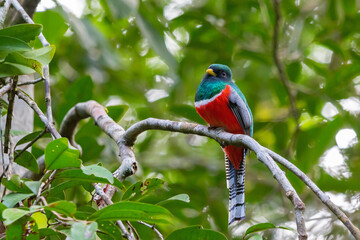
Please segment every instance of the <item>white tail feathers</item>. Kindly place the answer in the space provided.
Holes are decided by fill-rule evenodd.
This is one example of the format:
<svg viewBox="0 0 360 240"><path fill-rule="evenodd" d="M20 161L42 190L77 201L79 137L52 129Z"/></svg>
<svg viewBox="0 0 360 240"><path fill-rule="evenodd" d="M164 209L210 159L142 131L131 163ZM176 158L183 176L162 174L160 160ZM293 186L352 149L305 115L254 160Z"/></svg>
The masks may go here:
<svg viewBox="0 0 360 240"><path fill-rule="evenodd" d="M235 221L242 221L245 217L245 163L245 159L242 160L239 167L239 170L236 170L226 155L225 158L225 165L226 171L227 187L229 190L229 222L228 220L229 225Z"/></svg>

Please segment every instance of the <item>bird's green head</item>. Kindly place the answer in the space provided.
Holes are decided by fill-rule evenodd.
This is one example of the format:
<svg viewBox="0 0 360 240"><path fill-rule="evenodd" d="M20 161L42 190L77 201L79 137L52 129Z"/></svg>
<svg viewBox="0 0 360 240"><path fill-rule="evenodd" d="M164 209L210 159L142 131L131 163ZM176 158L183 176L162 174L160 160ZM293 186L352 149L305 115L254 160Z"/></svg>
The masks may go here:
<svg viewBox="0 0 360 240"><path fill-rule="evenodd" d="M232 77L232 73L229 67L225 65L221 64L211 64L206 71L206 74L204 78L212 79L213 77L214 81L216 79L224 81L231 81Z"/></svg>

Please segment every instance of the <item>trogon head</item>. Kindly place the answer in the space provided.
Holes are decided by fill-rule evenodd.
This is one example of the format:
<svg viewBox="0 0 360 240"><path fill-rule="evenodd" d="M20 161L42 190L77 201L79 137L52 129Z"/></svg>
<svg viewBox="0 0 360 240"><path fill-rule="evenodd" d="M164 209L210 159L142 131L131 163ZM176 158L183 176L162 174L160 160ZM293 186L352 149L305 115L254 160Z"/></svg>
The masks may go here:
<svg viewBox="0 0 360 240"><path fill-rule="evenodd" d="M229 67L225 65L221 64L213 64L209 66L209 67L206 71L206 76L205 74L204 79L213 80L218 80L231 82L232 77L232 73Z"/></svg>

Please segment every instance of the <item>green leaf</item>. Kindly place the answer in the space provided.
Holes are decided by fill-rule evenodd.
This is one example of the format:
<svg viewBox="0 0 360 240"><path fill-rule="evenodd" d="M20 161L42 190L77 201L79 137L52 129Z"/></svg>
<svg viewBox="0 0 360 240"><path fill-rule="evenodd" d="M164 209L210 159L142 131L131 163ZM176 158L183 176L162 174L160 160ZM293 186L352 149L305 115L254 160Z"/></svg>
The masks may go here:
<svg viewBox="0 0 360 240"><path fill-rule="evenodd" d="M33 193L25 194L27 193L11 193L3 197L3 204L8 207L12 207L20 201L24 200L24 199L34 195Z"/></svg>
<svg viewBox="0 0 360 240"><path fill-rule="evenodd" d="M35 72L35 70L31 68L20 64L6 62L4 63L0 63L0 78L12 76L22 75L31 74ZM1 51L0 53L1 55Z"/></svg>
<svg viewBox="0 0 360 240"><path fill-rule="evenodd" d="M84 174L88 175L92 175L96 177L103 178L107 179L109 183L113 184L114 182L114 178L111 172L105 168L98 165L91 165L87 166L81 166L81 168Z"/></svg>
<svg viewBox="0 0 360 240"><path fill-rule="evenodd" d="M26 51L31 50L31 48L27 43L22 40L18 38L5 36L0 36L0 58L1 56L5 57L4 54L5 53L9 53L19 51Z"/></svg>
<svg viewBox="0 0 360 240"><path fill-rule="evenodd" d="M158 203L158 205L163 205L169 202L174 201L180 201L189 203L190 202L190 198L188 194L180 194L176 195L170 198L165 200Z"/></svg>
<svg viewBox="0 0 360 240"><path fill-rule="evenodd" d="M263 240L262 236L258 234L253 234L255 235L248 236L244 239L246 240Z"/></svg>
<svg viewBox="0 0 360 240"><path fill-rule="evenodd" d="M148 40L150 44L155 51L165 62L175 73L177 69L177 62L174 57L168 50L166 47L165 42L163 37L155 28L144 16L139 13L136 16L136 22L141 32Z"/></svg>
<svg viewBox="0 0 360 240"><path fill-rule="evenodd" d="M25 151L18 157L15 160L16 163L24 167L37 174L39 174L40 171L39 168L37 161L33 155L30 152L26 151ZM20 151L21 150L16 150L16 154L18 154Z"/></svg>
<svg viewBox="0 0 360 240"><path fill-rule="evenodd" d="M88 182L97 183L101 183L112 184L106 178L102 178L92 175L85 175L81 169L69 169L59 172L56 176L56 178L60 179L64 179L79 182L77 181ZM112 185L116 186L117 187L123 191L125 191L125 187L124 186L118 179L114 178L113 179L114 181Z"/></svg>
<svg viewBox="0 0 360 240"><path fill-rule="evenodd" d="M2 183L7 189L15 192L26 193L31 193L32 191L28 188L27 187L24 183L20 178L18 175L14 175L8 180L5 178L2 179Z"/></svg>
<svg viewBox="0 0 360 240"><path fill-rule="evenodd" d="M25 42L28 42L35 39L41 32L42 30L42 25L38 24L20 24L12 26L0 30L0 36L5 36L12 37L20 39Z"/></svg>
<svg viewBox="0 0 360 240"><path fill-rule="evenodd" d="M99 223L98 221L98 226L99 230L105 233L110 236L110 239L123 240L121 232L118 226L116 226L113 222L109 221L100 221Z"/></svg>
<svg viewBox="0 0 360 240"><path fill-rule="evenodd" d="M162 207L155 205L144 203L136 202L132 202L122 201L106 207L96 212L90 216L89 220L104 221L122 220L137 221L143 221L156 224L161 223L167 223L165 224L171 223L171 219L172 215L168 210Z"/></svg>
<svg viewBox="0 0 360 240"><path fill-rule="evenodd" d="M22 53L25 57L37 60L39 62L44 66L50 63L55 53L55 49L56 49L54 45L50 45L50 46L43 47L38 49L36 49Z"/></svg>
<svg viewBox="0 0 360 240"><path fill-rule="evenodd" d="M39 190L41 183L41 181L26 181L25 184L34 194L37 194Z"/></svg>
<svg viewBox="0 0 360 240"><path fill-rule="evenodd" d="M51 203L44 207L44 209L57 212L61 214L64 214L68 216L75 214L76 210L76 205L72 202L62 200L60 201L59 201Z"/></svg>
<svg viewBox="0 0 360 240"><path fill-rule="evenodd" d="M66 237L63 233L59 231L55 231L54 229L48 228L41 228L40 230L39 228L40 238L41 239L59 239L57 240L65 239Z"/></svg>
<svg viewBox="0 0 360 240"><path fill-rule="evenodd" d="M3 221L4 220L2 216L4 210L8 208L4 205L4 204L0 202L0 221Z"/></svg>
<svg viewBox="0 0 360 240"><path fill-rule="evenodd" d="M127 200L130 199L134 201L138 200L144 196L145 195L163 186L165 182L164 180L156 178L151 178L147 179L143 182L140 181L134 184L130 187L127 190L124 194L122 198L123 200Z"/></svg>
<svg viewBox="0 0 360 240"><path fill-rule="evenodd" d="M29 213L31 212L27 210L24 210L16 208L9 208L4 210L2 215L5 220L4 223L4 225L8 225L12 223Z"/></svg>
<svg viewBox="0 0 360 240"><path fill-rule="evenodd" d="M96 238L96 233L98 226L99 225L95 222L88 224L85 222L76 222L72 225L71 229L70 234L71 239L82 240L95 240Z"/></svg>
<svg viewBox="0 0 360 240"><path fill-rule="evenodd" d="M211 240L227 240L227 238L221 233L208 229L204 229L200 226L190 226L192 227L181 228L183 229L176 230L170 234L166 237L166 240L176 240L180 239L193 240L204 240L202 239Z"/></svg>
<svg viewBox="0 0 360 240"><path fill-rule="evenodd" d="M107 106L106 108L108 111L108 115L116 122L120 121L120 120L124 115L128 109L130 107L127 105L115 105L111 106Z"/></svg>
<svg viewBox="0 0 360 240"><path fill-rule="evenodd" d="M47 145L45 151L45 163L46 169L50 170L59 169L70 167L80 167L81 163L81 161L79 158L79 150L74 149L70 149L69 146L68 139L66 138L60 138L55 140L54 140Z"/></svg>
<svg viewBox="0 0 360 240"><path fill-rule="evenodd" d="M52 44L58 45L58 43L63 37L66 31L69 27L65 22L65 21L62 15L56 11L47 9L49 10L47 10L42 12L35 12L33 19L35 23L39 23L43 25L43 33L47 40Z"/></svg>
<svg viewBox="0 0 360 240"><path fill-rule="evenodd" d="M254 225L248 228L245 233L244 237L245 237L250 234L257 232L264 231L264 230L280 228L283 229L293 231L293 229L288 227L276 226L274 224L270 223L261 223Z"/></svg>
<svg viewBox="0 0 360 240"><path fill-rule="evenodd" d="M37 132L33 132L28 134L20 139L16 144L16 146L17 146L30 142L36 138L42 131L35 131ZM42 136L44 138L49 138L51 137L49 133L47 133Z"/></svg>

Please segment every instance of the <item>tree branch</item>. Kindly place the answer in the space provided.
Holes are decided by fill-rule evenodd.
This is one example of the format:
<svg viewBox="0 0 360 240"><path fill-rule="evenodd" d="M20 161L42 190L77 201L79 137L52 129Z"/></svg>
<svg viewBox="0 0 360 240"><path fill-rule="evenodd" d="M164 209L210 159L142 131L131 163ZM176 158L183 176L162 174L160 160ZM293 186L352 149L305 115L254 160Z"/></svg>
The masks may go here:
<svg viewBox="0 0 360 240"><path fill-rule="evenodd" d="M11 83L8 83L1 88L0 89L0 98L10 90L12 85Z"/></svg>
<svg viewBox="0 0 360 240"><path fill-rule="evenodd" d="M123 162L113 175L122 180L136 172L132 167L127 168L123 165L125 159L129 162L134 162L136 167L136 162L132 147L135 143L137 136L143 132L149 130L160 130L185 133L186 134L194 134L211 138L223 145L227 145L244 146L256 153L258 159L266 165L285 192L287 196L294 206L295 212L295 217L298 229L299 239L307 239L304 217L305 206L287 179L283 172L274 161L278 162L288 169L301 179L344 224L356 239L360 239L360 233L358 229L351 221L309 178L294 165L284 158L270 150L263 147L252 138L245 135L228 133L220 129L214 129L204 126L192 123L180 122L150 118L139 122L133 125L125 131L112 120L107 115L102 106L94 101L87 102L78 104L69 111L65 117L61 127L61 132L63 136L66 131L68 138L73 138L75 133L75 128L78 122L87 116L95 117L95 123L117 142ZM110 199L113 192L108 190L106 194ZM133 169L132 171L127 172L126 170ZM87 113L82 114L83 110Z"/></svg>
<svg viewBox="0 0 360 240"><path fill-rule="evenodd" d="M9 146L9 142L11 126L13 114L13 110L15 98L15 92L18 80L18 79L17 75L14 79L11 80L11 87L10 92L8 95L8 107L7 114L4 137L4 153L8 153Z"/></svg>
<svg viewBox="0 0 360 240"><path fill-rule="evenodd" d="M24 93L21 91L17 90L16 92L17 96L28 104L35 112L40 118L41 120L45 125L47 129L52 135L55 138L61 138L61 136L50 122L43 112L40 109L34 101Z"/></svg>

